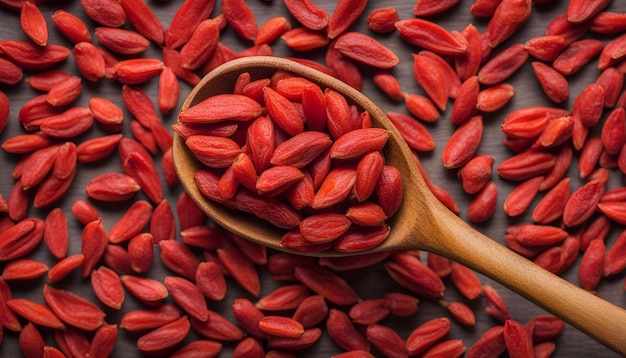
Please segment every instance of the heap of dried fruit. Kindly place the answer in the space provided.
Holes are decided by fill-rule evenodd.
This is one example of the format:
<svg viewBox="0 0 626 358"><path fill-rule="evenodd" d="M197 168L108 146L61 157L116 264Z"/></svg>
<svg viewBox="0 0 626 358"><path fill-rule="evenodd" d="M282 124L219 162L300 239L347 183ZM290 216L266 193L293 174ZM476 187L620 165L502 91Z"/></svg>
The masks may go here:
<svg viewBox="0 0 626 358"><path fill-rule="evenodd" d="M490 234L540 265L600 294L624 278L626 263L626 193L622 182L626 167L624 95L626 10L620 1L576 0L562 2L519 0L431 1L397 4L342 0L331 5L305 0L258 4L241 0L193 0L160 4L139 0L26 1L0 0L3 22L0 38L0 131L4 156L0 200L0 320L4 351L30 357L151 355L188 356L196 354L276 357L323 354L347 357L408 356L519 356L581 353L569 337L586 343L581 333L566 331L568 339L555 342L565 329L563 321L541 313L524 313L530 306L507 308L508 291L498 291L469 269L436 255L410 251L318 259L270 251L211 225L180 187L172 163L172 121L181 98L206 73L227 60L247 55L278 55L292 58L339 78L378 99L413 150L430 189L450 209L487 230L498 212L498 193L508 193L501 206L507 231ZM240 121L174 127L185 138L199 135L226 138L246 134ZM274 86L241 77L241 94L254 94L257 106ZM459 183L437 182L437 170L458 175ZM244 169L248 165L239 145L233 156ZM462 330L477 325L487 330ZM534 98L517 102L529 92ZM381 286L372 291L371 278ZM603 347L593 346L595 356Z"/></svg>
<svg viewBox="0 0 626 358"><path fill-rule="evenodd" d="M398 170L386 164L382 151L389 136L388 130L373 127L368 112L361 111L338 92L329 88L324 89L309 80L278 70L271 78L251 79L248 71L239 75L234 85L233 93L218 94L207 98L181 112L176 127L192 154L207 167L194 174L199 189L207 198L230 208L252 214L279 228L286 230L281 242L283 247L309 253L331 249L344 252L363 251L375 247L387 238L391 228L384 222L396 212L402 201L402 179ZM228 137L204 135L202 126L234 121L242 128Z"/></svg>

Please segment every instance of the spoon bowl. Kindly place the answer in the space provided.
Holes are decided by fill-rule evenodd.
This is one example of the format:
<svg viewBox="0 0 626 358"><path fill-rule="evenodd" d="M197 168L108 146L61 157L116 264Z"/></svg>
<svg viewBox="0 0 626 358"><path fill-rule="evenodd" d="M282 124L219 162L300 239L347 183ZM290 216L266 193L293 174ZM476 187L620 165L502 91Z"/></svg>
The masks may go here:
<svg viewBox="0 0 626 358"><path fill-rule="evenodd" d="M408 218L430 221L426 216L428 212L421 213L415 211L428 205L412 205L420 199L413 196L418 192L424 192L428 200L439 202L432 196L415 164L409 162L415 160L403 139L379 107L360 92L345 83L312 68L293 61L275 57L259 56L243 58L231 61L207 74L192 91L182 106L181 112L211 96L224 93L232 93L235 80L241 73L249 72L253 78L269 78L275 72L280 69L308 79L324 88L331 88L343 94L350 103L356 104L363 110L368 111L376 126L385 128L392 133L384 149L386 163L399 169L403 178L405 199L395 215L386 222L393 228L390 235L382 244L371 250L354 252L338 252L330 250L308 254L318 256L346 256L375 251L416 248L412 231L414 226ZM216 223L239 235L268 247L305 256L307 253L291 250L280 245L284 231L253 215L231 210L219 203L210 200L203 196L195 184L194 173L203 166L186 146L182 137L175 135L175 163L178 175L184 188L205 213Z"/></svg>
<svg viewBox="0 0 626 358"><path fill-rule="evenodd" d="M626 310L610 303L545 270L477 231L439 202L431 192L420 173L413 153L381 109L364 95L348 85L328 75L310 67L288 59L264 56L242 58L228 62L207 74L191 92L181 107L181 112L211 96L224 93L232 93L236 79L241 73L248 72L253 79L270 77L276 71L283 70L308 79L324 88L330 88L344 95L348 101L369 112L373 125L387 129L391 133L384 150L386 164L392 165L400 171L403 182L403 198L401 207L387 222L391 228L390 236L374 249L352 253L337 252L329 250L311 254L317 256L341 256L402 249L417 249L432 252L447 257L499 282L534 303L562 319L616 352L626 356ZM280 245L283 231L251 215L229 209L206 198L197 187L194 176L203 166L186 146L183 138L175 134L174 143L174 162L181 184L198 206L217 224L245 238L274 249L300 254L305 253L288 250Z"/></svg>

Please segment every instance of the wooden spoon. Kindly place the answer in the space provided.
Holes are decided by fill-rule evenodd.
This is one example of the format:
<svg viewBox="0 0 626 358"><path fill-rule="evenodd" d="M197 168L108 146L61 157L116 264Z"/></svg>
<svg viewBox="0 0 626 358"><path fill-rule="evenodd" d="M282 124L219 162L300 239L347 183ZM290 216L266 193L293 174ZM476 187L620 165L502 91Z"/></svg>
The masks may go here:
<svg viewBox="0 0 626 358"><path fill-rule="evenodd" d="M373 123L390 131L390 138L385 148L386 163L395 166L401 173L404 185L403 203L398 211L388 222L391 228L390 236L379 246L367 252L375 252L399 249L419 249L439 254L462 264L495 280L567 322L616 352L626 356L626 310L612 304L543 269L474 229L438 201L426 185L418 169L412 152L389 120L377 106L360 92L340 81L319 71L290 60L274 57L249 57L231 61L213 70L192 90L182 107L181 112L210 96L222 93L232 93L236 78L243 72L249 72L253 78L269 78L276 70L285 70L313 81L324 88L329 87L343 94L348 99L370 113ZM247 214L230 210L220 204L212 202L202 195L195 183L194 173L204 166L198 162L187 148L182 137L176 135L173 146L176 171L184 188L200 208L217 224L245 238L274 249L290 251L279 245L284 232ZM312 254L316 256L344 256L348 254L330 251Z"/></svg>

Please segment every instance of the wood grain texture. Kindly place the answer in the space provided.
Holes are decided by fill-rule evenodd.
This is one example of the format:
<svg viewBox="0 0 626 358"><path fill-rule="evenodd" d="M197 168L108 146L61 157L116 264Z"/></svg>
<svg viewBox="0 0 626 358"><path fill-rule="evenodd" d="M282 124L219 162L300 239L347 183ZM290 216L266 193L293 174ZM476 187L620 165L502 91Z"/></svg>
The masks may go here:
<svg viewBox="0 0 626 358"><path fill-rule="evenodd" d="M550 105L527 64L508 81L515 86L516 93L511 103L500 111L485 117L485 136L478 152L491 154L496 160L496 165L510 155L502 144L503 136L499 127L503 116L514 109L534 105ZM437 148L421 158L432 180L450 191L459 204L463 219L471 197L463 193L454 171L446 170L441 165L441 151L454 128L447 120L451 108L450 104L439 122L428 126L437 144ZM614 353L568 325L558 341L554 357L614 357ZM378 298L385 292L401 290L380 267L345 273L347 279L362 298ZM400 57L400 63L393 71L405 91L412 93L423 93L413 79L411 53L420 49L408 45L396 33L376 36ZM95 177L111 170L120 171L119 159L112 157L91 165L82 165L69 193L58 205L68 214L74 199L85 199L84 187ZM564 12L568 1L556 0L550 5L536 6L529 22L501 47L524 42L533 36L543 34L547 23L555 16ZM39 93L23 82L13 86L0 85L0 89L9 95L11 102L11 121L0 136L0 142L24 132L17 121L17 114L22 104ZM420 323L446 314L439 305L423 300L420 304L417 315L406 318L387 319L384 323L396 329L405 337ZM469 329L454 324L449 337L462 339L468 347L487 329L496 323L484 312L485 300L481 298L468 304L477 312L477 326ZM460 30L469 23L474 23L482 32L486 27L486 22L472 18L468 11L471 1L463 0L446 14L429 18L451 30ZM50 27L50 42L71 46L53 27L50 17L57 8L63 8L82 18L92 30L97 25L87 19L78 0L53 2L40 5ZM497 287L515 318L522 322L545 312L516 294L481 276L482 280ZM103 79L97 83L86 83L77 104L86 105L90 97L103 96L122 106L119 83ZM479 231L504 244L504 229L512 223L529 220L529 215L514 219L509 218L499 209L491 220L476 227ZM604 279L598 289L599 296L622 307L626 306L626 295L623 289L624 273L614 278ZM289 16L281 1L248 1L260 25L273 16L286 15L295 25L295 20ZM0 9L0 40L13 39L27 40L19 26L19 16L14 12ZM364 69L365 78L363 92L385 111L404 111L403 104L391 101L372 84L368 70ZM0 151L0 192L6 200L14 182L10 174L19 157ZM571 97L563 106L570 109L574 96L597 77L598 70L588 65L584 70L572 77ZM23 297L42 302L41 289L45 279L12 285L14 297ZM167 0L155 1L147 0L164 26L168 25L181 1ZM401 19L411 18L413 2L397 0L389 1L377 1L371 0L365 10L365 14L379 7L393 6L397 8ZM139 356L135 347L137 335L121 334L114 352L114 357L134 357ZM228 295L223 302L211 303L211 307L233 321L230 305L233 299L247 294L234 283L229 285ZM312 349L303 352L302 357L327 357L340 351L326 334ZM58 286L70 289L91 300L97 300L88 284L76 274L61 282ZM273 46L274 54L280 56L302 56L323 62L324 55L322 51L295 53L286 48L279 40ZM98 205L106 229L110 229L122 213L117 205ZM80 251L80 237L82 226L70 216L70 255ZM18 351L16 333L6 333L0 351L0 356L15 356ZM237 51L247 48L251 44L238 38L232 29L227 28L220 39ZM498 203L500 207L513 185L493 175L500 191ZM271 291L280 284L273 281L266 272L262 271L262 294ZM54 260L43 245L32 254L33 258L52 264ZM160 279L170 272L157 262L150 274ZM617 12L626 12L626 2L615 0L608 9ZM570 281L577 283L577 264L562 276ZM335 1L319 0L315 3L330 12L334 9ZM122 313L108 310L106 322L119 322ZM156 82L151 81L144 88L152 98L156 98L157 89ZM153 44L143 56L160 58L160 49ZM578 178L575 161L569 173L575 186L584 182ZM364 14L352 28L368 33ZM451 288L445 295L448 301L462 300L461 296ZM170 202L174 204L181 187L165 192ZM78 140L82 140L102 134L99 128L95 127ZM29 216L45 217L47 209L38 210L30 208ZM612 177L609 186L613 188L624 184L618 175ZM77 73L71 58L60 67L72 72ZM182 83L180 105L191 88ZM225 344L222 356L229 357L234 344ZM174 124L175 112L163 118L164 123ZM129 298L125 305L129 309L141 306ZM130 135L127 121L124 133ZM214 16L222 3L218 0ZM614 241L616 230L608 238ZM52 344L51 334L45 338Z"/></svg>

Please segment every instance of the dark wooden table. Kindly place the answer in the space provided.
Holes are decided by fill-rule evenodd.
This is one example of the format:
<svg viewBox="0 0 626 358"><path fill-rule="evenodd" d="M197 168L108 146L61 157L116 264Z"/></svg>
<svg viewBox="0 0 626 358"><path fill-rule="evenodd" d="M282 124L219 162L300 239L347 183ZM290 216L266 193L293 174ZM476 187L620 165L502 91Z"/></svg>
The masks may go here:
<svg viewBox="0 0 626 358"><path fill-rule="evenodd" d="M485 133L479 152L492 155L496 160L495 166L512 154L501 144L504 137L499 128L503 117L513 109L536 105L552 105L543 93L528 63L508 81L515 86L516 93L512 101L500 111L485 116ZM455 128L448 119L451 107L451 102L439 122L427 125L438 146L434 151L420 156L432 180L450 192L458 203L464 218L471 197L464 193L454 171L444 169L440 160L442 148ZM109 158L93 164L79 166L78 174L68 194L58 205L68 216L70 235L70 254L80 253L80 238L82 227L72 216L70 208L75 199L87 199L83 189L89 181L101 173L121 170L118 158ZM342 273L362 298L377 298L390 291L403 290L389 278L380 264L367 269ZM555 357L609 357L615 354L570 326L566 326L562 336L558 339ZM412 62L411 53L420 50L404 42L396 32L376 37L399 55L401 62L393 71L405 91L411 93L423 93L412 76ZM495 51L544 33L548 22L567 8L567 1L555 0L552 4L534 7L530 21L509 40ZM507 217L500 208L513 185L494 174L493 179L499 188L498 209L492 219L476 227L495 240L504 243L505 228L512 223L530 221L530 213L514 219ZM14 86L0 85L11 101L11 121L0 136L0 143L17 134L25 133L17 121L17 114L22 104L39 93L22 81ZM485 302L483 297L468 303L476 312L477 322L474 328L466 328L454 323L448 338L460 338L468 347L496 322L484 312ZM435 317L446 315L445 311L436 304L421 300L417 314L404 318L388 318L383 323L395 328L405 338L419 324ZM472 1L463 0L444 15L429 18L450 30L459 30L473 22L481 32L486 28L486 22L472 17L468 11ZM78 0L66 1L58 0L41 5L50 29L50 42L71 46L53 26L50 16L56 9L63 8L85 20L92 31L96 24L88 20ZM515 294L481 275L483 281L497 287L515 319L524 322L535 316L547 313ZM119 83L109 80L102 80L95 83L84 82L84 91L76 103L84 106L93 95L105 97L122 106ZM597 295L626 308L626 295L624 291L624 272L616 277L602 280ZM370 1L363 15L353 28L368 33L366 17L369 12L380 7L395 6L402 19L412 18L413 1ZM272 17L280 15L289 16L282 1L250 0L249 5L253 9L259 25ZM363 92L372 98L383 110L405 112L403 104L389 99L371 83L370 70L364 69ZM594 61L570 79L570 99L561 106L571 109L574 98L586 85L594 81L598 74ZM18 13L0 9L0 40L15 39L26 40L20 28ZM6 200L14 183L11 172L17 161L17 157L0 150L0 192ZM41 288L47 279L43 277L32 281L10 283L14 297L25 297L42 303ZM234 298L244 296L252 299L234 281L229 280L228 296L222 302L210 302L209 306L234 322L230 307ZM121 331L114 354L117 358L139 356L135 343L139 335ZM173 0L147 0L150 6L166 27L175 11L182 2ZM319 342L301 354L308 357L325 357L341 351L325 333ZM108 205L95 204L102 216L105 227L110 228L130 204ZM61 286L95 300L88 280L82 280L77 273L62 282ZM272 45L275 56L299 56L324 62L323 50L295 54L279 40ZM4 342L0 348L0 356L16 356L18 351L18 335L5 330ZM232 29L226 28L220 40L237 51L247 48L250 44L238 38ZM262 295L283 284L272 280L265 268L261 268ZM53 266L54 260L43 244L29 256ZM158 262L157 250L155 264L148 275L160 279L169 272ZM623 186L623 175L612 171L609 188ZM578 178L575 160L569 172L574 188L584 183ZM614 0L607 10L625 13L626 2ZM181 190L180 186L166 191L167 198L173 206ZM578 262L562 276L576 284ZM464 300L449 283L445 299L450 300ZM155 81L150 81L143 87L152 98L156 98L157 86ZM122 312L107 311L107 323L119 322ZM160 49L153 44L143 55L147 57L160 57ZM332 13L334 6L333 1L318 0L314 2ZM31 209L27 215L44 218L49 209ZM77 74L72 57L59 67ZM79 140L102 135L102 131L95 126ZM123 311L137 307L137 302L128 294ZM182 82L180 105L191 87ZM229 356L234 344L226 343L221 356ZM41 329L48 343L54 344L50 330ZM174 113L163 117L164 123L173 124L176 119ZM620 227L613 230L607 240L607 246L613 242ZM131 135L127 124L130 116L126 111L124 134ZM217 15L222 2L218 1L213 15Z"/></svg>

